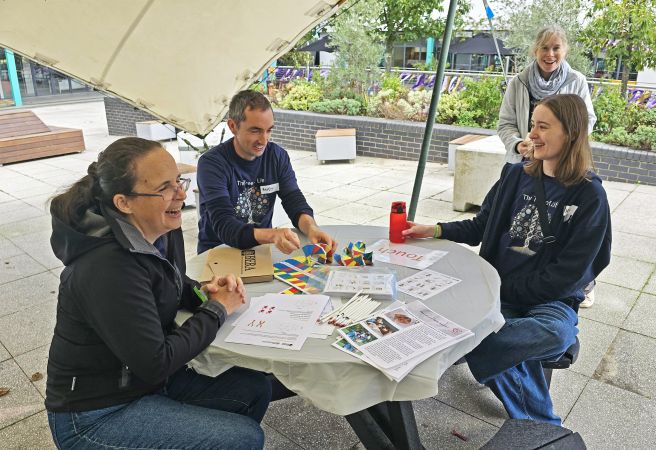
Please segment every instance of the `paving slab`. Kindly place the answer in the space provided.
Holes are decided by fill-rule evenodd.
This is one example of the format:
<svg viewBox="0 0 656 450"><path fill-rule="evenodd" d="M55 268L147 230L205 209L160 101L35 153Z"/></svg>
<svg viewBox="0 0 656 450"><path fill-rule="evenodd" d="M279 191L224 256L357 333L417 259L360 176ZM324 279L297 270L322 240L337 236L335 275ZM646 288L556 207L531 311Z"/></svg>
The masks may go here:
<svg viewBox="0 0 656 450"><path fill-rule="evenodd" d="M19 200L1 203L0 204L0 225L21 221L31 218L38 217L45 214L42 210L24 202Z"/></svg>
<svg viewBox="0 0 656 450"><path fill-rule="evenodd" d="M303 448L285 437L285 436L272 428L263 423L261 425L263 430L265 434L265 441L264 450L302 450Z"/></svg>
<svg viewBox="0 0 656 450"><path fill-rule="evenodd" d="M605 189L609 189L624 190L630 192L631 192L635 191L638 186L637 184L626 183L622 182L610 181L603 181L602 185Z"/></svg>
<svg viewBox="0 0 656 450"><path fill-rule="evenodd" d="M0 429L4 428L45 409L43 398L18 366L14 360L10 359L0 363L0 386L9 388L10 392L0 398Z"/></svg>
<svg viewBox="0 0 656 450"><path fill-rule="evenodd" d="M646 293L642 293L636 302L634 307L624 322L622 328L626 330L647 336L652 338L656 338L656 295L651 295Z"/></svg>
<svg viewBox="0 0 656 450"><path fill-rule="evenodd" d="M613 284L619 286L637 290L641 290L656 267L653 263L638 261L632 258L617 256L612 256L610 263L604 270L597 279L597 281Z"/></svg>
<svg viewBox="0 0 656 450"><path fill-rule="evenodd" d="M656 263L656 237L650 237L627 233L614 229L612 236L612 255L617 256L621 256L647 262Z"/></svg>
<svg viewBox="0 0 656 450"><path fill-rule="evenodd" d="M0 235L8 238L12 238L28 234L46 231L50 233L52 220L50 215L45 215L6 224L0 226ZM44 206L43 204L45 213L45 204Z"/></svg>
<svg viewBox="0 0 656 450"><path fill-rule="evenodd" d="M591 380L588 384L563 425L580 433L589 449L602 450L633 449L648 450L656 448L656 401L641 396L601 382Z"/></svg>
<svg viewBox="0 0 656 450"><path fill-rule="evenodd" d="M552 370L552 378L550 388L551 395L555 413L560 416L562 420L566 419L590 379L589 377L580 374L568 369Z"/></svg>
<svg viewBox="0 0 656 450"><path fill-rule="evenodd" d="M421 188L419 198L424 199L432 197L445 191L452 188L452 183L445 181L441 183L423 182ZM412 180L407 182L391 188L389 190L396 192L402 193L408 195L412 195L413 190L414 186L414 181Z"/></svg>
<svg viewBox="0 0 656 450"><path fill-rule="evenodd" d="M11 356L4 346L0 343L0 362L7 360L11 358Z"/></svg>
<svg viewBox="0 0 656 450"><path fill-rule="evenodd" d="M46 229L46 230L35 233L11 237L10 240L17 246L39 263L47 269L51 269L59 267L63 264L54 254L50 243L50 239L52 232L50 228Z"/></svg>
<svg viewBox="0 0 656 450"><path fill-rule="evenodd" d="M34 305L29 309L20 311L6 316L0 317L0 342L14 357L50 343L52 339L56 316L56 303L51 301L46 301Z"/></svg>
<svg viewBox="0 0 656 450"><path fill-rule="evenodd" d="M595 288L595 302L592 308L583 308L579 309L579 316L588 319L614 326L619 327L632 309L640 293L638 290L630 289L617 286L602 282L597 282Z"/></svg>
<svg viewBox="0 0 656 450"><path fill-rule="evenodd" d="M328 197L322 194L307 194L303 193L308 203L312 208L314 213L320 213L324 211L336 208L344 204L344 200ZM286 218L286 214L283 211L283 213Z"/></svg>
<svg viewBox="0 0 656 450"><path fill-rule="evenodd" d="M334 218L329 216L324 216L322 212L322 214L315 214L314 217L316 222L319 226L334 225L352 225L356 223L349 221L349 218L344 217L341 219Z"/></svg>
<svg viewBox="0 0 656 450"><path fill-rule="evenodd" d="M466 363L451 366L439 380L438 393L434 398L443 403L495 426L499 428L508 417L502 404L487 387L478 383L471 374Z"/></svg>
<svg viewBox="0 0 656 450"><path fill-rule="evenodd" d="M656 399L656 379L654 375L656 371L656 339L631 332L621 330L616 337L594 374L594 378L648 398Z"/></svg>
<svg viewBox="0 0 656 450"><path fill-rule="evenodd" d="M591 377L620 329L616 327L580 317L578 326L579 330L579 338L581 345L579 356L575 364L572 365L570 369L578 373Z"/></svg>
<svg viewBox="0 0 656 450"><path fill-rule="evenodd" d="M357 186L365 187L379 191L392 190L396 187L407 182L406 179L395 176L391 176L374 176L366 178L361 179L352 183L352 185Z"/></svg>
<svg viewBox="0 0 656 450"><path fill-rule="evenodd" d="M611 212L614 212L621 203L629 196L630 192L625 190L615 189L606 188L606 192L609 205Z"/></svg>
<svg viewBox="0 0 656 450"><path fill-rule="evenodd" d="M11 257L20 255L24 253L22 250L15 245L9 240L3 237L0 237L0 259L11 258ZM2 231L0 229L0 235L3 235Z"/></svg>
<svg viewBox="0 0 656 450"><path fill-rule="evenodd" d="M437 200L439 200L451 203L453 202L453 189L451 188L430 197L431 198Z"/></svg>
<svg viewBox="0 0 656 450"><path fill-rule="evenodd" d="M348 185L344 185L324 191L321 195L327 197L333 198L347 202L366 201L367 198L379 192L378 190L353 184Z"/></svg>
<svg viewBox="0 0 656 450"><path fill-rule="evenodd" d="M0 285L39 273L44 272L46 268L24 253L19 255L0 259Z"/></svg>
<svg viewBox="0 0 656 450"><path fill-rule="evenodd" d="M612 214L612 223L614 229L643 236L656 237L656 203L652 194L632 192Z"/></svg>
<svg viewBox="0 0 656 450"><path fill-rule="evenodd" d="M50 344L48 344L27 352L15 357L15 361L30 380L30 381L43 397L45 400L46 391L47 367ZM32 382L32 377L39 378L37 374L41 374L42 378Z"/></svg>
<svg viewBox="0 0 656 450"><path fill-rule="evenodd" d="M412 402L421 442L426 449L478 449L493 437L498 430L497 427L432 398ZM468 439L465 441L453 434L454 431Z"/></svg>
<svg viewBox="0 0 656 450"><path fill-rule="evenodd" d="M59 284L59 279L50 272L44 272L39 274L23 278L4 284L0 290L0 317L30 308L37 303L50 301L56 303Z"/></svg>
<svg viewBox="0 0 656 450"><path fill-rule="evenodd" d="M24 202L36 208L49 218L49 214L50 202L52 196L48 194L41 194L21 199Z"/></svg>
<svg viewBox="0 0 656 450"><path fill-rule="evenodd" d="M306 449L348 449L355 445L359 440L349 425L345 418L322 411L308 404L298 396L271 403L263 421L268 426L283 435L288 439Z"/></svg>
<svg viewBox="0 0 656 450"><path fill-rule="evenodd" d="M0 191L0 203L8 202L9 201L13 201L17 199L1 190ZM0 174L0 177L3 176L1 172Z"/></svg>
<svg viewBox="0 0 656 450"><path fill-rule="evenodd" d="M0 441L4 450L24 450L28 449L51 450L56 450L48 424L46 411L42 411L10 426L0 430Z"/></svg>
<svg viewBox="0 0 656 450"><path fill-rule="evenodd" d="M314 179L297 176L297 180L299 187L303 193L323 194L326 191L330 189L336 188L341 186L341 184L337 182L318 178L319 179Z"/></svg>
<svg viewBox="0 0 656 450"><path fill-rule="evenodd" d="M643 289L644 292L653 293L651 294L656 294L656 270L651 276L647 284Z"/></svg>
<svg viewBox="0 0 656 450"><path fill-rule="evenodd" d="M363 224L374 219L387 215L389 218L389 208L385 209L380 207L364 205L359 203L348 203L339 207L321 212L321 216L347 221L358 224Z"/></svg>
<svg viewBox="0 0 656 450"><path fill-rule="evenodd" d="M430 198L425 198L418 203L417 214L422 216L433 217L437 220L434 221L447 222L452 221L462 214L461 212L453 210L452 203Z"/></svg>

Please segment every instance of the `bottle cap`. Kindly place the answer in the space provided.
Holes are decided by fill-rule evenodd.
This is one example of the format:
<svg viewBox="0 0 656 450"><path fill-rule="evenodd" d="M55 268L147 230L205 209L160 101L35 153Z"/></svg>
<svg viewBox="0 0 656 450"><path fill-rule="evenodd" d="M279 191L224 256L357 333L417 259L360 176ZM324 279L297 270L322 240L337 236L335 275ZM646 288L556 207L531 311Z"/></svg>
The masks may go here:
<svg viewBox="0 0 656 450"><path fill-rule="evenodd" d="M394 201L393 203L392 201L391 212L394 213L402 213L406 212L406 203L403 201Z"/></svg>

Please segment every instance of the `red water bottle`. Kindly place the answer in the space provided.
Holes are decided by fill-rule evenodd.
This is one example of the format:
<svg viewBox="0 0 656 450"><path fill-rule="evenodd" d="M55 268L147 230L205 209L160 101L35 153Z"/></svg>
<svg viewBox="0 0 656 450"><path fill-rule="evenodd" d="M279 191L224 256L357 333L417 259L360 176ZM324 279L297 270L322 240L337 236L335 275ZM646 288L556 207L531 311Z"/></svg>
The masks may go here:
<svg viewBox="0 0 656 450"><path fill-rule="evenodd" d="M402 235L402 231L407 228L406 204L402 201L396 201L392 203L390 216L389 237L390 242L395 243L405 243L405 236Z"/></svg>

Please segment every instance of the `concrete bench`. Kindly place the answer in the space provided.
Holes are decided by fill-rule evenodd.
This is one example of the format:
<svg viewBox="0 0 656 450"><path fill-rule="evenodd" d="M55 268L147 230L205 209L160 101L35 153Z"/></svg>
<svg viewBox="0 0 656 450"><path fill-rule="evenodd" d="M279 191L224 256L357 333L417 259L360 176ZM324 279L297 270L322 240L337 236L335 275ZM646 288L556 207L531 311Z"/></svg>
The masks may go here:
<svg viewBox="0 0 656 450"><path fill-rule="evenodd" d="M455 168L453 194L453 210L460 211L465 211L473 206L480 206L489 190L498 179L505 161L506 149L498 136L493 135L462 145L456 148Z"/></svg>
<svg viewBox="0 0 656 450"><path fill-rule="evenodd" d="M78 129L74 129L46 126L31 110L0 111L0 165L8 163L84 151L85 147L82 131Z"/></svg>
<svg viewBox="0 0 656 450"><path fill-rule="evenodd" d="M448 143L448 171L453 172L455 168L455 156L456 150L459 146L485 138L487 136L481 135L471 134L467 134L453 140Z"/></svg>

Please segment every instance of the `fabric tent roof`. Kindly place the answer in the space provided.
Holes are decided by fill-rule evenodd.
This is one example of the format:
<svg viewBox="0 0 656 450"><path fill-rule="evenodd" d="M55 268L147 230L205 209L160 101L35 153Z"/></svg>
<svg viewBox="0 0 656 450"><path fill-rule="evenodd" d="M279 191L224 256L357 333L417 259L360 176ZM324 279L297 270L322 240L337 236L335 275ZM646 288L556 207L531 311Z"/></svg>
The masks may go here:
<svg viewBox="0 0 656 450"><path fill-rule="evenodd" d="M168 123L194 134L205 135L223 119L233 94L255 82L277 57L287 52L311 27L335 13L345 0L278 0L273 3L256 0L85 0L30 1L20 0L3 0L1 4L0 45L37 62L79 79L100 90L120 98Z"/></svg>
<svg viewBox="0 0 656 450"><path fill-rule="evenodd" d="M479 33L471 37L450 46L449 53L456 54L474 54L489 55L497 53L491 33ZM511 49L506 48L502 40L497 39L500 51L502 56L508 56L516 54Z"/></svg>
<svg viewBox="0 0 656 450"><path fill-rule="evenodd" d="M335 50L328 42L329 38L327 34L319 39L308 44L296 50L298 51L317 52L334 52Z"/></svg>

